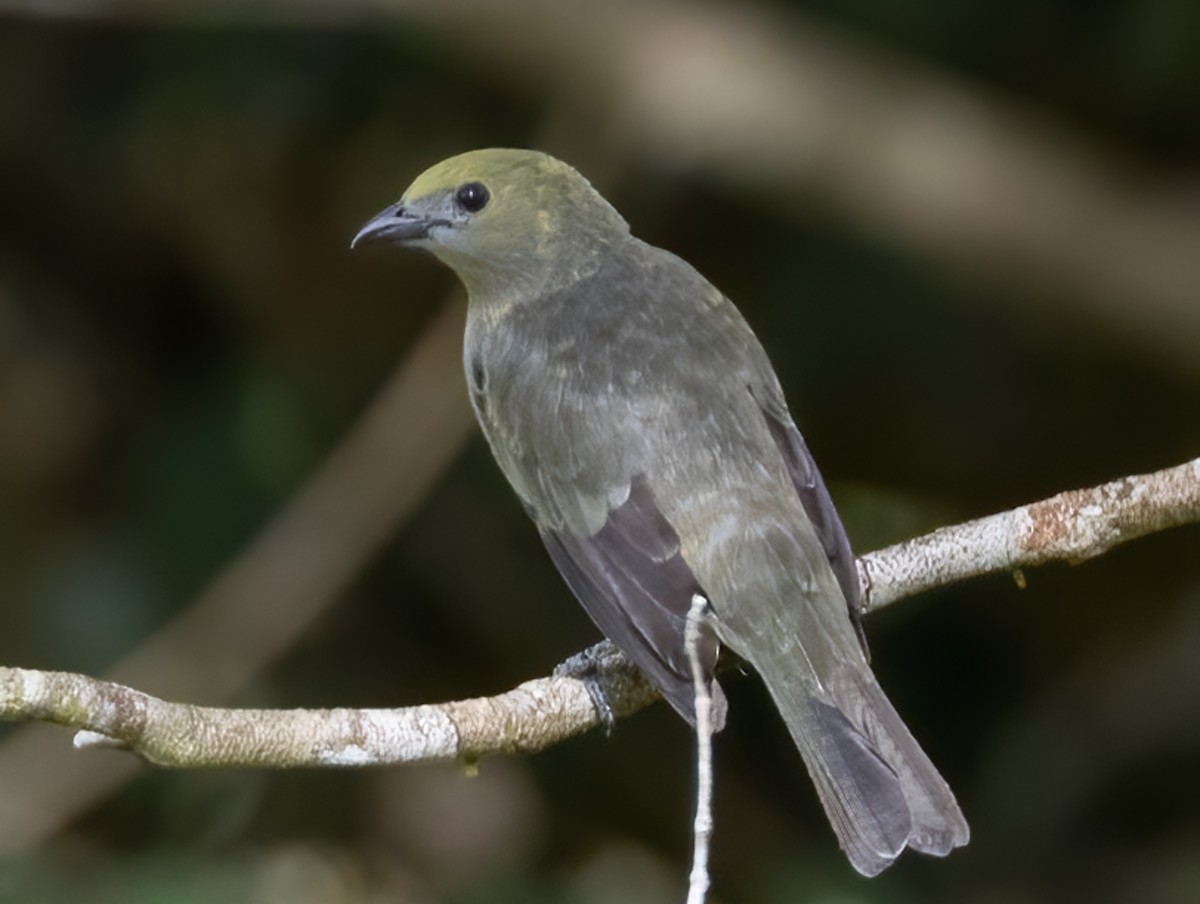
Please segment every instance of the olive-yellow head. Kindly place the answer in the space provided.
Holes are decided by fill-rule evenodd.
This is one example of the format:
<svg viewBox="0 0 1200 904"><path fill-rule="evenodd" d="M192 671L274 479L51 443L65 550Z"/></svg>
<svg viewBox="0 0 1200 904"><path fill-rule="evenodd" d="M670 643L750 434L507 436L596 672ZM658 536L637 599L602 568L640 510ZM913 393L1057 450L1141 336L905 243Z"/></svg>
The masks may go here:
<svg viewBox="0 0 1200 904"><path fill-rule="evenodd" d="M606 247L630 235L625 219L574 169L547 154L515 149L486 149L464 153L442 161L418 176L398 201L369 221L352 240L352 247L374 242L387 242L430 250L460 276L474 299L541 291L567 284L593 271Z"/></svg>

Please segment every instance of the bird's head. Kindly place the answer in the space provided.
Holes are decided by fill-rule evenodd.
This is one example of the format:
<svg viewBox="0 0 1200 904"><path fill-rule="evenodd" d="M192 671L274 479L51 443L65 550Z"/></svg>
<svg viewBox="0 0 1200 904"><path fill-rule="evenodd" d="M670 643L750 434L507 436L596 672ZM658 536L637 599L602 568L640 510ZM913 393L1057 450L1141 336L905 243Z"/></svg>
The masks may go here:
<svg viewBox="0 0 1200 904"><path fill-rule="evenodd" d="M522 294L565 286L594 270L605 247L628 236L627 223L575 169L543 153L528 150L488 149L468 152L440 162L417 177L398 202L384 209L364 226L353 239L351 248L379 242L427 249L453 269L466 284L473 301Z"/></svg>

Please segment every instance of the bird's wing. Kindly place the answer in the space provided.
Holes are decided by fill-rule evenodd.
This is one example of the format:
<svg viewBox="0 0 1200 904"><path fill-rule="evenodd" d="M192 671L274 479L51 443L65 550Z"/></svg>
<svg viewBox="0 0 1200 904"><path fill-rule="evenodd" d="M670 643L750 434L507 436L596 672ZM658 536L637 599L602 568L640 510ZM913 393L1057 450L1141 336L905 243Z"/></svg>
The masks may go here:
<svg viewBox="0 0 1200 904"><path fill-rule="evenodd" d="M694 719L693 686L684 641L685 619L695 594L704 590L680 552L680 539L636 466L638 443L646 441L644 424L659 414L655 402L647 412L628 393L590 391L591 384L606 387L630 375L604 372L605 359L594 363L587 384L563 375L572 372L553 359L536 363L533 356L549 354L535 345L522 355L487 357L488 345L475 355L468 351L467 366L473 404L496 458L536 525L551 558L592 620L647 676L674 708L690 721ZM700 651L706 676L712 677L718 653L715 638L708 638ZM545 345L565 349L573 339L600 331L581 328ZM725 701L718 686L712 682L715 725L723 719Z"/></svg>
<svg viewBox="0 0 1200 904"><path fill-rule="evenodd" d="M812 523L846 600L849 614L865 653L869 653L861 622L862 608L861 588L856 561L843 525L815 462L802 436L790 416L780 394L776 395L768 388L755 387L751 389L763 413L769 430L786 464L793 484L807 516Z"/></svg>
<svg viewBox="0 0 1200 904"><path fill-rule="evenodd" d="M673 707L690 722L694 722L694 691L683 639L686 616L695 594L705 593L681 554L678 536L657 505L646 481L635 477L624 502L610 511L601 529L586 537L565 530L541 529L540 534L552 558L579 601L604 634L637 664ZM719 649L714 637L703 639L700 654L706 676L712 677ZM718 729L724 722L725 702L719 686L713 681L714 724Z"/></svg>

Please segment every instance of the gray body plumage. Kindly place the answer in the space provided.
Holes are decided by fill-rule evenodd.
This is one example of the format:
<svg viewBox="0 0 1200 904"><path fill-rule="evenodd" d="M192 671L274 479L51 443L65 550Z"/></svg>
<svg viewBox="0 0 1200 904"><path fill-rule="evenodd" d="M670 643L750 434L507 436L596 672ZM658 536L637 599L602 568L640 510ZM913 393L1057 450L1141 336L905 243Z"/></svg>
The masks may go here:
<svg viewBox="0 0 1200 904"><path fill-rule="evenodd" d="M854 557L826 488L789 412L763 348L734 306L686 262L632 237L623 219L578 173L553 158L527 151L486 150L453 157L422 174L400 201L367 224L354 241L389 241L429 249L456 270L470 292L464 360L472 401L493 453L535 523L557 567L598 627L640 667L681 715L694 720L693 689L684 642L685 617L696 592L708 599L712 615L701 653L713 690L717 727L724 721L726 702L713 676L720 645L735 651L761 674L810 772L833 828L856 870L871 876L886 868L906 846L940 856L967 842L969 830L953 796L875 682L857 629L859 587Z"/></svg>
<svg viewBox="0 0 1200 904"><path fill-rule="evenodd" d="M841 526L790 416L766 354L736 309L691 267L672 255L630 237L612 246L595 272L530 304L509 304L498 315L486 305L472 304L466 333L465 363L475 409L498 462L520 496L564 575L600 628L644 669L680 714L692 719L692 689L683 642L683 623L694 589L711 602L717 639L748 661L762 675L808 766L836 832L856 868L871 876L887 866L906 846L940 855L966 840L967 828L947 787L875 683L856 632L846 592L857 580ZM723 697L714 682L719 721L723 718ZM812 500L809 513L800 492L807 486ZM803 460L789 469L788 450Z"/></svg>

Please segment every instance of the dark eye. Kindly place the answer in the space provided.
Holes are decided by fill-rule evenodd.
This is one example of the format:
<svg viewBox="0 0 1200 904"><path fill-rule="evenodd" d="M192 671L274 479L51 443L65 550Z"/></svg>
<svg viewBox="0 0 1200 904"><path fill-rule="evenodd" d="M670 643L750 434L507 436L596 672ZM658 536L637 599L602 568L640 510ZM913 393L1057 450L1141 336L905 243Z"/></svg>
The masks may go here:
<svg viewBox="0 0 1200 904"><path fill-rule="evenodd" d="M479 182L468 182L459 187L455 195L457 204L468 212L475 213L484 208L490 199L490 194L485 186Z"/></svg>

